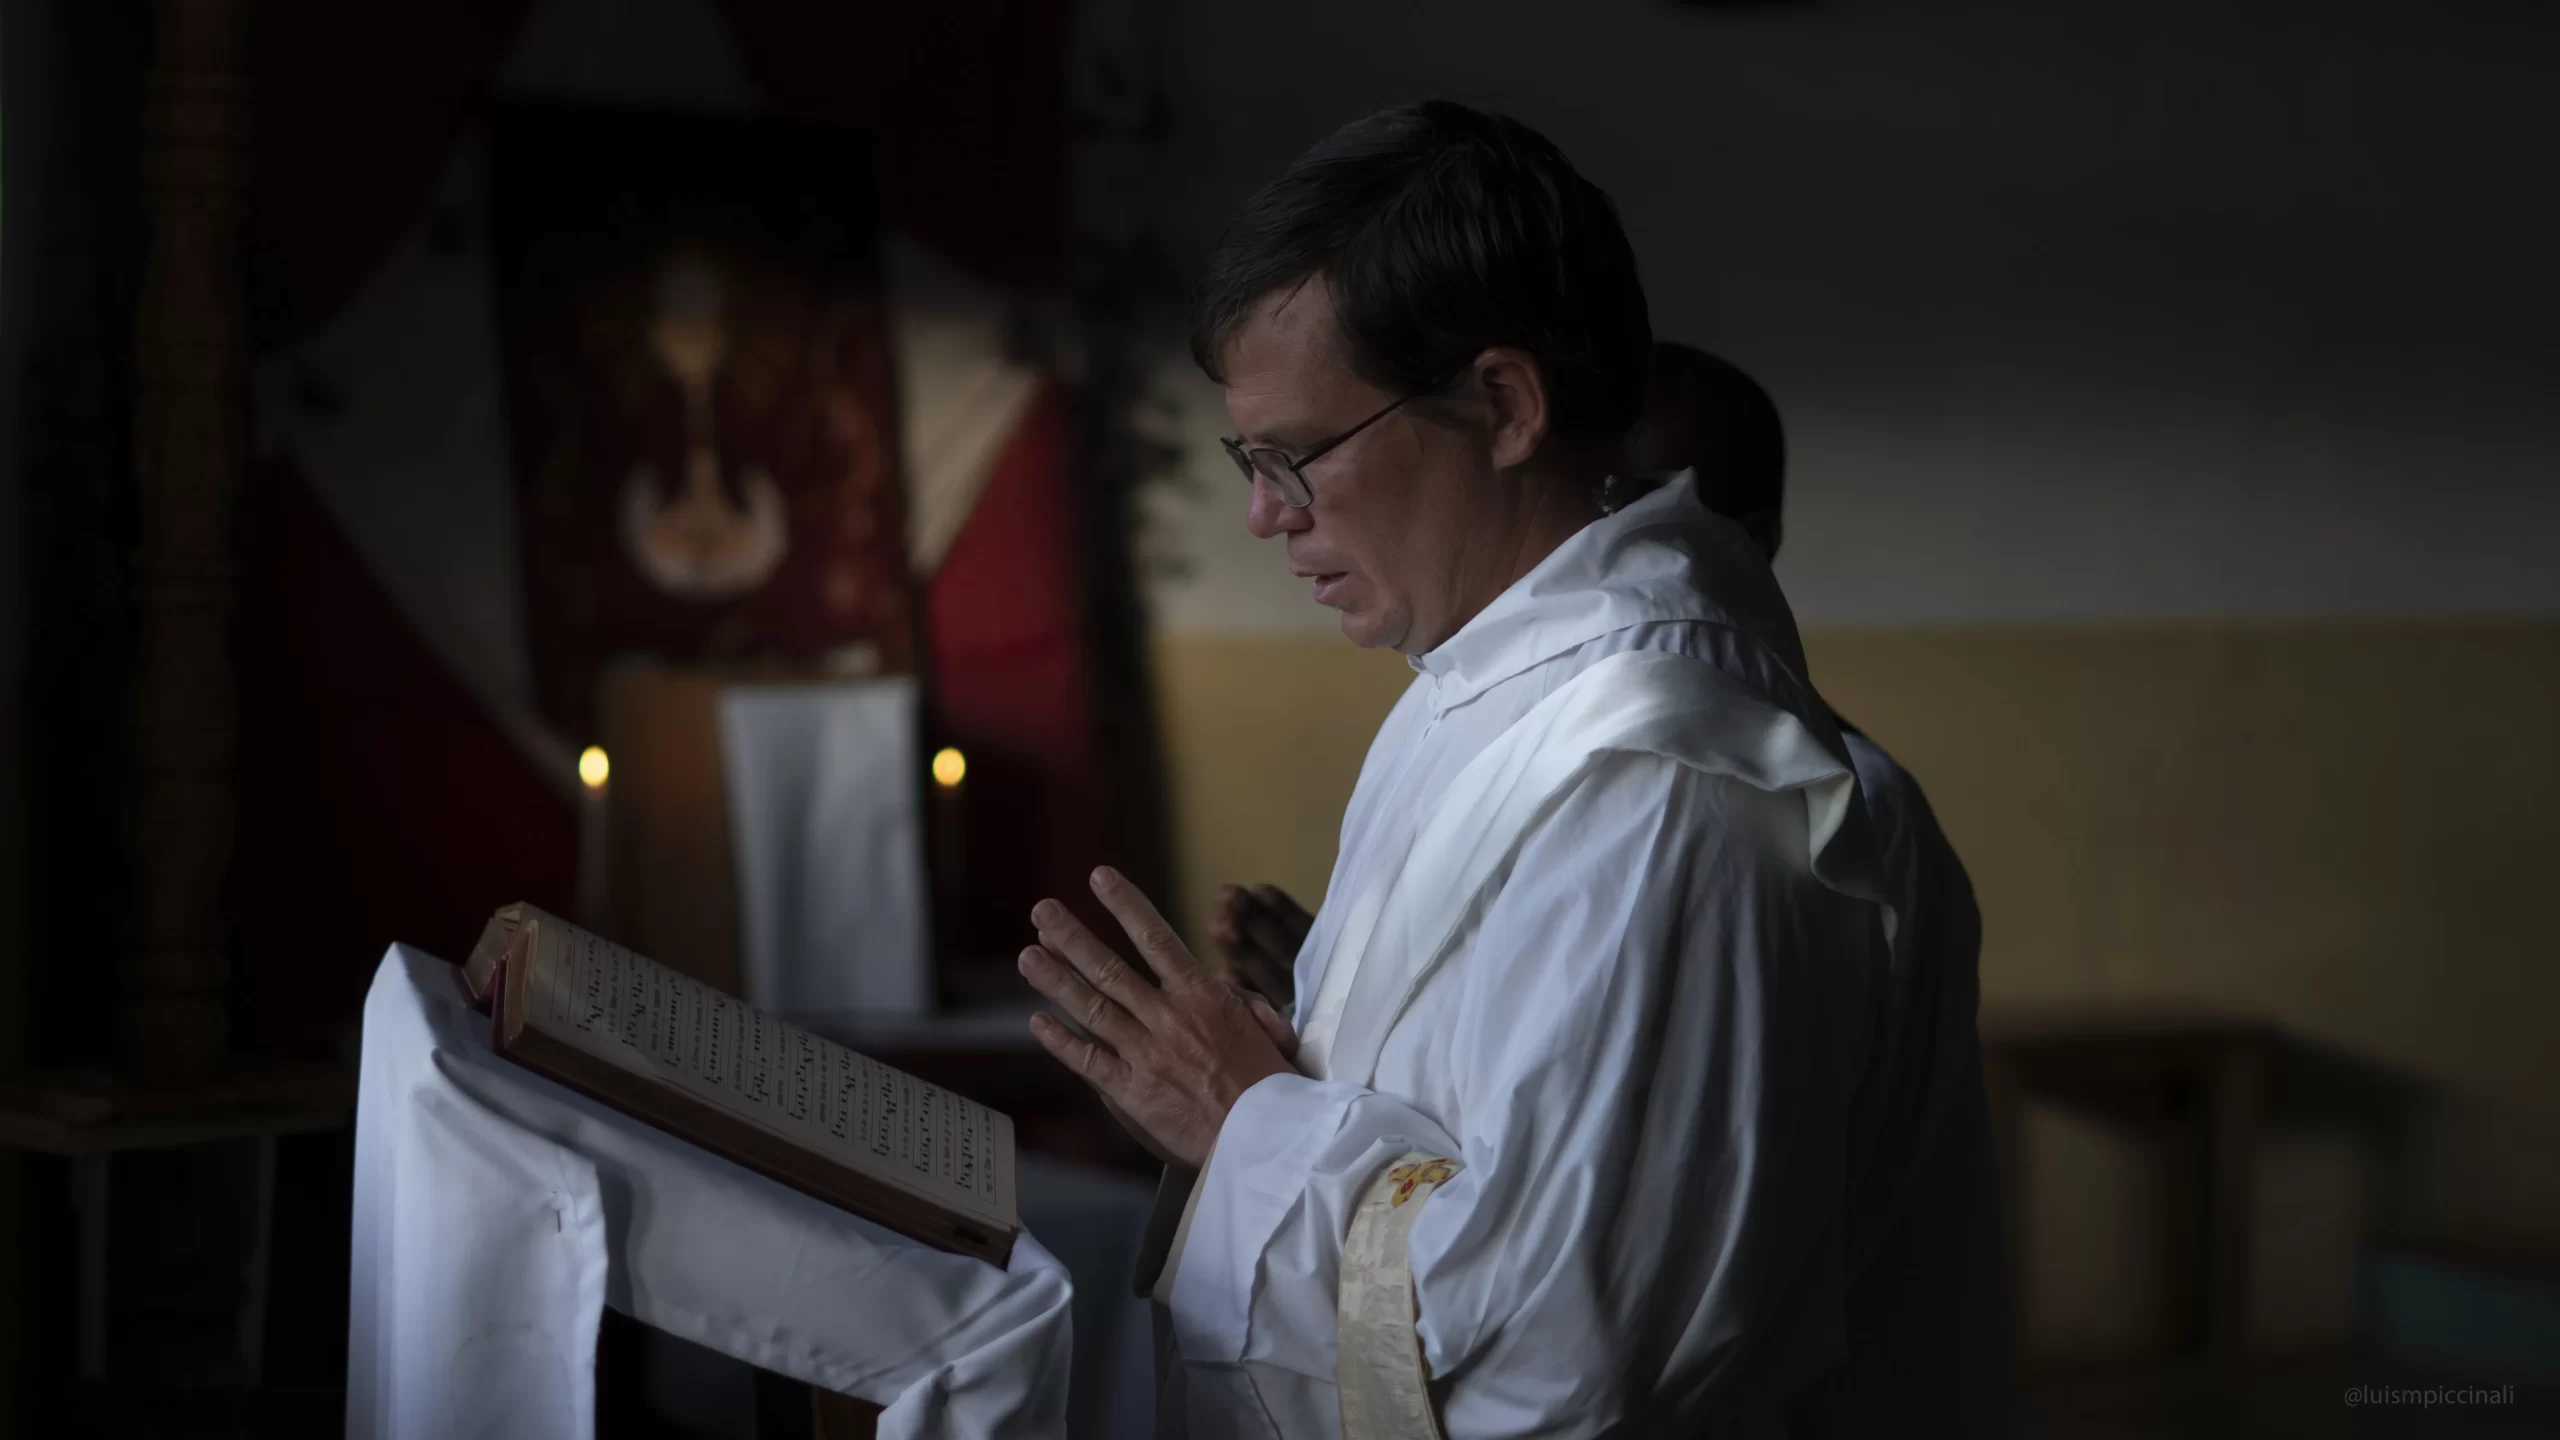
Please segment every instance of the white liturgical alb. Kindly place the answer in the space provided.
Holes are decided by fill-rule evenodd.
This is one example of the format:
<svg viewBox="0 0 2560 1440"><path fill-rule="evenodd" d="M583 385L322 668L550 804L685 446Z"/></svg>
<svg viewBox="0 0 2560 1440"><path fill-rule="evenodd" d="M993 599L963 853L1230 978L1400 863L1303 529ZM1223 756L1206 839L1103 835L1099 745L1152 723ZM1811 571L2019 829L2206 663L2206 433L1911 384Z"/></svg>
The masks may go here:
<svg viewBox="0 0 2560 1440"><path fill-rule="evenodd" d="M1855 1266L1881 1243L1869 1230L1895 987L1896 903L1839 729L1810 685L1791 617L1765 564L1740 531L1703 509L1685 477L1577 534L1432 653L1374 741L1351 802L1326 899L1297 961L1303 1074L1268 1078L1239 1098L1200 1180L1164 1295L1178 1361L1159 1411L1167 1429L1197 1436L1324 1436L1341 1432L1336 1343L1346 1236L1388 1169L1427 1183L1403 1214L1420 1359L1446 1435L1789 1434L1870 1326L1852 1312Z"/></svg>

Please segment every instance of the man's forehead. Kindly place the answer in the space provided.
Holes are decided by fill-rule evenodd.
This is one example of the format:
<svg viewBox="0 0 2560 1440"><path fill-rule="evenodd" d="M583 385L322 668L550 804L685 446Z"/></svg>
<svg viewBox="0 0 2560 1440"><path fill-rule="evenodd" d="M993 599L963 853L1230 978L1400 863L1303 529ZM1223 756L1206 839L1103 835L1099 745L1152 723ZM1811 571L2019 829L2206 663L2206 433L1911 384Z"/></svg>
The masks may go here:
<svg viewBox="0 0 2560 1440"><path fill-rule="evenodd" d="M1281 288L1255 304L1229 340L1222 358L1227 404L1232 418L1250 434L1260 426L1284 426L1327 412L1343 391L1361 387L1344 355L1330 291L1320 275L1298 285Z"/></svg>
<svg viewBox="0 0 2560 1440"><path fill-rule="evenodd" d="M1254 303L1227 341L1224 367L1231 376L1240 371L1319 368L1338 361L1338 332L1330 290L1320 275L1294 285L1282 287Z"/></svg>

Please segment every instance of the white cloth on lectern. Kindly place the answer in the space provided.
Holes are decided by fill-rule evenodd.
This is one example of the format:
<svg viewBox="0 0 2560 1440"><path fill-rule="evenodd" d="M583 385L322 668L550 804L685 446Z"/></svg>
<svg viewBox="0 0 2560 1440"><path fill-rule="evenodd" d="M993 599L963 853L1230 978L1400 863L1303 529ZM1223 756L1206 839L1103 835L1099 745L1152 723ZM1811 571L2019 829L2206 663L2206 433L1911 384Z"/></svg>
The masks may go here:
<svg viewBox="0 0 2560 1440"><path fill-rule="evenodd" d="M922 846L916 683L909 677L843 683L729 687L719 696L718 719L740 901L745 998L757 1007L786 1015L843 1012L917 1014L931 1008L932 983Z"/></svg>
<svg viewBox="0 0 2560 1440"><path fill-rule="evenodd" d="M494 1056L483 1019L463 1003L449 965L396 945L379 968L365 1007L352 1234L348 1433L352 1440L586 1440L594 1434L595 1335L605 1303L650 1325L788 1376L885 1405L880 1437L1062 1436L1071 1349L1070 1287L1062 1266L1028 1234L1018 1241L1009 1270L928 1249L666 1135Z"/></svg>

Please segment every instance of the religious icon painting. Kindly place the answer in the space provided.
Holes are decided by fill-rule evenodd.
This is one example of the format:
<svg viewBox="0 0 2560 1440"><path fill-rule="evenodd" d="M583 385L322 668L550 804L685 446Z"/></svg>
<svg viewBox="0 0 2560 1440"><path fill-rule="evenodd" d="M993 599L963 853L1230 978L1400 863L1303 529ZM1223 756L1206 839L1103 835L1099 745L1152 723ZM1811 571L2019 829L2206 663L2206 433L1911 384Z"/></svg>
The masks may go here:
<svg viewBox="0 0 2560 1440"><path fill-rule="evenodd" d="M606 662L640 656L675 665L816 673L856 655L893 672L912 668L915 628L869 145L863 134L796 119L560 104L514 104L500 110L488 152L497 306L521 515L527 627L541 708L565 734L593 734L596 680Z"/></svg>

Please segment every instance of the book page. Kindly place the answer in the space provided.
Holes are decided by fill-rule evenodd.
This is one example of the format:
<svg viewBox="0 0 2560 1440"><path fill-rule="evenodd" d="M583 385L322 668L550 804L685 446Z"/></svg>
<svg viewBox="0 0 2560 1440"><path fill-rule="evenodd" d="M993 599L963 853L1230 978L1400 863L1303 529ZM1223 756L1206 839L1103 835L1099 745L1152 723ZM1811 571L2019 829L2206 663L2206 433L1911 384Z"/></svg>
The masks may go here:
<svg viewBox="0 0 2560 1440"><path fill-rule="evenodd" d="M544 916L535 922L525 1011L528 1025L627 1070L653 1076L792 1143L1007 1230L1018 1224L998 1175L999 1117L992 1110L792 1025L569 924Z"/></svg>

